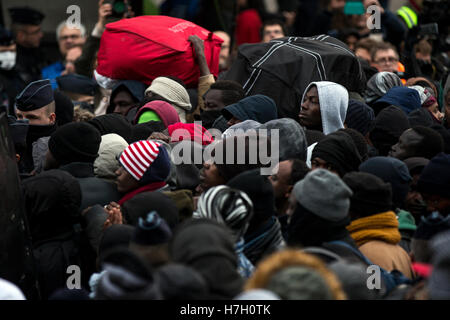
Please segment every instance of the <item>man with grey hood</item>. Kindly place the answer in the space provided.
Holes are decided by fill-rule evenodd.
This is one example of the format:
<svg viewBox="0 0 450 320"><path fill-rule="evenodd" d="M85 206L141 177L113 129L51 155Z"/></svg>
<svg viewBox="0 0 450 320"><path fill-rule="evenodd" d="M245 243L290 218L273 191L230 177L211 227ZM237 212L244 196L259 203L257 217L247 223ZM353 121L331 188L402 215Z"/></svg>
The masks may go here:
<svg viewBox="0 0 450 320"><path fill-rule="evenodd" d="M336 131L344 127L344 123L346 116L348 105L349 95L347 90L342 85L332 82L324 81L310 83L304 92L302 99L302 103L300 108L299 119L300 124L307 129L310 129L322 131L326 135Z"/></svg>
<svg viewBox="0 0 450 320"><path fill-rule="evenodd" d="M305 90L302 99L299 115L299 121L302 127L306 129L320 131L327 135L343 128L347 112L349 97L348 91L342 85L328 81L311 82ZM311 155L316 143L308 146L306 164L310 167Z"/></svg>

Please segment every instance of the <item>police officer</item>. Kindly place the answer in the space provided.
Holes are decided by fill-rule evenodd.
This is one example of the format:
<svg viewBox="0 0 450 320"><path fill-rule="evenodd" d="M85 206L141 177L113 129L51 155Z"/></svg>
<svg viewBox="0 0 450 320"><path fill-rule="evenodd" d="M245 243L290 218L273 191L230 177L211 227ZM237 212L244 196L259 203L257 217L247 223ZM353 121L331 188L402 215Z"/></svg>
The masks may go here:
<svg viewBox="0 0 450 320"><path fill-rule="evenodd" d="M93 113L94 113L95 109L95 101L99 92L98 84L95 80L82 75L76 74L70 74L62 76L56 78L57 83L60 91L71 99L74 105L75 106L80 105L81 108L86 109Z"/></svg>
<svg viewBox="0 0 450 320"><path fill-rule="evenodd" d="M47 78L46 80L40 80L30 83L16 98L15 107L16 111L16 115L19 120L25 119L29 119L29 127L26 140L27 148L24 158L24 169L28 173L35 169L39 161L40 157L45 156L46 150L46 143L49 137L56 129L56 123L55 104L53 92L50 82ZM34 156L35 161L32 160Z"/></svg>

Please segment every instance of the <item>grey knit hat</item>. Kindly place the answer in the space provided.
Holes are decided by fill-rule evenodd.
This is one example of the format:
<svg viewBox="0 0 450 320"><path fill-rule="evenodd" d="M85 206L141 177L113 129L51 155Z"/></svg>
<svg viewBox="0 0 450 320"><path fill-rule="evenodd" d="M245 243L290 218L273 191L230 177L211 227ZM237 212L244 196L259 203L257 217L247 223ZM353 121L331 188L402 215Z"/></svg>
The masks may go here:
<svg viewBox="0 0 450 320"><path fill-rule="evenodd" d="M354 194L351 190L336 174L324 169L317 169L308 173L303 180L296 183L293 190L294 196L301 205L313 213L322 218L331 221L338 221L344 219L348 214L350 203L350 197Z"/></svg>
<svg viewBox="0 0 450 320"><path fill-rule="evenodd" d="M326 281L318 272L311 268L302 266L290 266L285 268L284 268L273 275L270 279L266 287L268 290L273 292L279 296L282 300L333 300L333 295Z"/></svg>

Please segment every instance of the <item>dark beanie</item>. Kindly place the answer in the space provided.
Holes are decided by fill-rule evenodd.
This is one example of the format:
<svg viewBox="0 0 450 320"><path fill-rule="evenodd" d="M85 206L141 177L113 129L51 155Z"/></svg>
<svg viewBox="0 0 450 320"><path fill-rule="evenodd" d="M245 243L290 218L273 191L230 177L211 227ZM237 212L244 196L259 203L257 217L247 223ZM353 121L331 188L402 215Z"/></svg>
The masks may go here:
<svg viewBox="0 0 450 320"><path fill-rule="evenodd" d="M418 181L418 188L420 192L431 194L435 194L443 197L450 198L450 155L442 153L440 153L434 157L423 170L420 177Z"/></svg>
<svg viewBox="0 0 450 320"><path fill-rule="evenodd" d="M385 182L390 183L392 188L392 200L394 205L398 208L402 208L408 192L409 190L409 184L412 179L409 173L409 171L405 163L395 158L387 157L372 157L360 165L359 170L361 172L366 172L374 175L380 178Z"/></svg>
<svg viewBox="0 0 450 320"><path fill-rule="evenodd" d="M74 162L86 162L93 163L97 157L101 141L101 136L99 131L87 123L81 122L70 123L58 128L51 136L48 143L49 149L54 157L60 165L62 165Z"/></svg>
<svg viewBox="0 0 450 320"><path fill-rule="evenodd" d="M317 157L327 162L335 167L341 177L347 172L356 171L361 163L361 157L352 138L347 134L343 132L337 133L337 132L328 135L321 141L317 144L313 150L311 160Z"/></svg>
<svg viewBox="0 0 450 320"><path fill-rule="evenodd" d="M115 133L122 137L129 143L134 142L132 139L132 126L124 116L116 113L108 114L98 116L86 122L98 129L102 136L107 134ZM145 139L149 137L146 135Z"/></svg>
<svg viewBox="0 0 450 320"><path fill-rule="evenodd" d="M343 181L350 187L353 192L353 196L351 198L350 210L361 217L367 216L388 211L392 209L392 191L390 183L385 183L383 180L372 174L363 172L350 172L343 177Z"/></svg>
<svg viewBox="0 0 450 320"><path fill-rule="evenodd" d="M229 187L243 191L248 195L254 205L254 213L249 223L249 228L257 226L275 214L275 205L273 189L272 185L267 176L262 176L259 169L252 169L244 172L231 179L227 184Z"/></svg>
<svg viewBox="0 0 450 320"><path fill-rule="evenodd" d="M102 259L104 254L110 250L119 247L128 247L135 229L135 227L130 225L124 224L116 224L109 227L104 231L100 240L99 246L98 250L99 258Z"/></svg>
<svg viewBox="0 0 450 320"><path fill-rule="evenodd" d="M159 286L165 300L202 300L208 298L208 284L202 275L197 271L195 269L183 264L174 263L170 263L159 268L156 272L155 276L158 280Z"/></svg>
<svg viewBox="0 0 450 320"><path fill-rule="evenodd" d="M375 115L373 109L364 103L356 100L350 99L349 102L345 122L348 128L351 128L356 130L365 136L372 128L374 124L375 120Z"/></svg>
<svg viewBox="0 0 450 320"><path fill-rule="evenodd" d="M164 219L161 218L156 211L151 211L145 218L139 217L139 220L132 238L132 242L140 245L147 246L157 245L159 244L168 243L172 236L172 233L170 228Z"/></svg>
<svg viewBox="0 0 450 320"><path fill-rule="evenodd" d="M408 120L411 126L412 127L417 126L421 126L430 127L434 122L431 113L425 108L421 108L415 110L408 114Z"/></svg>

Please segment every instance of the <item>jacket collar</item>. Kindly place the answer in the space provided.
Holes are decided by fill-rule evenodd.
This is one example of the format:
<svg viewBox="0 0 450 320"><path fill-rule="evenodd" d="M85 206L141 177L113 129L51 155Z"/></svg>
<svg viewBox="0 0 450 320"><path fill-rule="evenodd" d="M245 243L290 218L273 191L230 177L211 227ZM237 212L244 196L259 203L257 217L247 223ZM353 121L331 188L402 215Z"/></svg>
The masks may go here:
<svg viewBox="0 0 450 320"><path fill-rule="evenodd" d="M82 162L74 162L67 164L60 167L59 169L63 170L69 173L76 178L81 178L94 177L94 167L92 163Z"/></svg>

